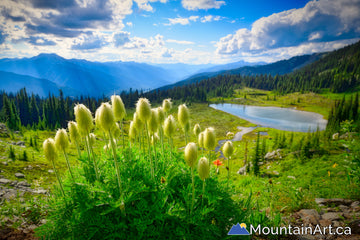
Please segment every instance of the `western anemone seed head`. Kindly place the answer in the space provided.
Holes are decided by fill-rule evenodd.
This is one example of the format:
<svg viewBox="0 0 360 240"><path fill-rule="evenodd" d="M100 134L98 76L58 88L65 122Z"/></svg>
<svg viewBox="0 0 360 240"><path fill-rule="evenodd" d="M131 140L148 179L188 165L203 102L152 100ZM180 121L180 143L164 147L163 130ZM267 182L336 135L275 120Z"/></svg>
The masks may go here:
<svg viewBox="0 0 360 240"><path fill-rule="evenodd" d="M47 138L43 143L43 148L45 156L46 159L50 161L56 160L55 159L57 154L56 153L55 141L51 138Z"/></svg>
<svg viewBox="0 0 360 240"><path fill-rule="evenodd" d="M112 147L111 142L111 140L116 147L117 143L116 139L109 139L108 148L109 149L113 148Z"/></svg>
<svg viewBox="0 0 360 240"><path fill-rule="evenodd" d="M188 143L185 149L185 161L187 164L187 165L191 167L191 168L195 166L197 158L197 154L198 150L196 144L192 142Z"/></svg>
<svg viewBox="0 0 360 240"><path fill-rule="evenodd" d="M210 171L209 162L207 158L206 157L202 157L202 159L201 157L198 163L198 173L201 180L203 181L207 178L209 177Z"/></svg>
<svg viewBox="0 0 360 240"><path fill-rule="evenodd" d="M136 128L137 132L140 132L143 127L143 123L136 112L135 112L133 116L134 127Z"/></svg>
<svg viewBox="0 0 360 240"><path fill-rule="evenodd" d="M159 124L158 113L157 109L151 109L151 118L149 118L148 123L148 128L149 132L153 134L154 133L157 131Z"/></svg>
<svg viewBox="0 0 360 240"><path fill-rule="evenodd" d="M85 105L81 104L77 104L74 108L75 119L78 125L78 129L81 135L87 135L93 127L94 126L93 122L93 118L91 112Z"/></svg>
<svg viewBox="0 0 360 240"><path fill-rule="evenodd" d="M178 107L178 120L181 126L184 128L185 126L189 121L189 111L185 104L183 104Z"/></svg>
<svg viewBox="0 0 360 240"><path fill-rule="evenodd" d="M151 138L151 144L153 144L153 145L157 143L160 139L157 133L156 133L152 135Z"/></svg>
<svg viewBox="0 0 360 240"><path fill-rule="evenodd" d="M234 152L233 143L231 141L227 141L223 146L222 150L225 157L229 158L233 153Z"/></svg>
<svg viewBox="0 0 360 240"><path fill-rule="evenodd" d="M163 124L163 123L165 119L165 113L163 108L162 107L158 107L157 110L158 112L159 124Z"/></svg>
<svg viewBox="0 0 360 240"><path fill-rule="evenodd" d="M227 132L226 137L227 139L231 139L234 138L234 133L232 132Z"/></svg>
<svg viewBox="0 0 360 240"><path fill-rule="evenodd" d="M168 113L170 110L172 106L172 104L171 99L164 99L162 105L163 108L166 113Z"/></svg>
<svg viewBox="0 0 360 240"><path fill-rule="evenodd" d="M216 140L215 131L214 129L210 127L211 128L206 128L204 134L204 146L207 150L211 150L215 148L216 144Z"/></svg>
<svg viewBox="0 0 360 240"><path fill-rule="evenodd" d="M96 137L94 133L90 133L89 136L89 140L91 147L92 145L93 147L96 142Z"/></svg>
<svg viewBox="0 0 360 240"><path fill-rule="evenodd" d="M201 132L198 136L198 143L200 148L204 148L204 132Z"/></svg>
<svg viewBox="0 0 360 240"><path fill-rule="evenodd" d="M55 136L55 145L58 150L64 151L68 148L69 144L69 142L68 135L65 129L58 129Z"/></svg>
<svg viewBox="0 0 360 240"><path fill-rule="evenodd" d="M113 112L110 104L108 103L102 103L99 110L98 115L99 113L98 119L99 125L100 123L100 128L104 129L103 130L103 131L108 132L114 127L115 121L114 113Z"/></svg>
<svg viewBox="0 0 360 240"><path fill-rule="evenodd" d="M201 129L199 124L195 124L193 131L195 136L198 136L200 134L201 130Z"/></svg>
<svg viewBox="0 0 360 240"><path fill-rule="evenodd" d="M112 147L108 145L110 144L105 144L103 148L105 152L106 151L109 151L111 148Z"/></svg>
<svg viewBox="0 0 360 240"><path fill-rule="evenodd" d="M166 119L164 123L164 132L167 137L171 138L175 132L176 128L175 120L173 116L171 115L169 115Z"/></svg>
<svg viewBox="0 0 360 240"><path fill-rule="evenodd" d="M151 118L151 107L148 99L144 98L140 98L137 103L136 106L136 112L139 117L141 121L145 123L147 121Z"/></svg>
<svg viewBox="0 0 360 240"><path fill-rule="evenodd" d="M68 122L68 128L70 136L70 140L73 142L76 142L80 140L80 135L78 130L77 123L72 121Z"/></svg>
<svg viewBox="0 0 360 240"><path fill-rule="evenodd" d="M111 102L112 108L115 118L116 121L121 121L126 115L126 110L123 102L120 96L116 95L112 95L114 96L111 96Z"/></svg>
<svg viewBox="0 0 360 240"><path fill-rule="evenodd" d="M95 125L100 128L101 128L100 125L101 125L100 122L100 112L101 108L99 106L95 112Z"/></svg>
<svg viewBox="0 0 360 240"><path fill-rule="evenodd" d="M134 121L131 121L130 124L129 131L129 135L130 139L135 139L137 134L137 130L135 126Z"/></svg>

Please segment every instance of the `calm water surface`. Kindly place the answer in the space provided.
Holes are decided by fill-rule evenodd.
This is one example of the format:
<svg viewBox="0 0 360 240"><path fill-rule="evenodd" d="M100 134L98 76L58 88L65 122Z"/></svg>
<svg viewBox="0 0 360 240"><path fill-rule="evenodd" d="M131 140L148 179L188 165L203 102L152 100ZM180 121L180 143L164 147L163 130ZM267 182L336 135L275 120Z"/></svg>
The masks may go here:
<svg viewBox="0 0 360 240"><path fill-rule="evenodd" d="M297 110L288 108L272 107L266 107L245 105L224 103L225 104L211 104L210 107L226 112L239 117L248 121L265 127L269 127L281 130L300 132L306 132L310 129L315 132L318 126L320 130L324 130L326 128L327 120L324 119L322 115L315 113Z"/></svg>

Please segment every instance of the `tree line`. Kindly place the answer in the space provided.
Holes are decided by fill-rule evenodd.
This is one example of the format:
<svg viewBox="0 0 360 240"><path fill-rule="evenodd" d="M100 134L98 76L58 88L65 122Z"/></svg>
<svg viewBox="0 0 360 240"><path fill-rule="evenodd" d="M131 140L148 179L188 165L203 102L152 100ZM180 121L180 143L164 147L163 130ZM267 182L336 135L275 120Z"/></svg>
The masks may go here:
<svg viewBox="0 0 360 240"><path fill-rule="evenodd" d="M170 98L176 101L180 101L189 103L194 102L207 102L208 99L214 97L231 97L236 89L247 87L273 91L279 94L284 94L294 92L320 92L324 89L328 89L332 92L340 93L347 91L358 91L360 83L360 42L333 52L326 55L319 60L292 73L281 75L262 74L254 76L248 76L236 74L219 75L190 84L163 90L159 89L145 92L141 90L135 90L123 91L120 95L125 105L130 108L134 107L138 98L145 97L154 103L159 102L159 99ZM74 118L72 111L76 103L81 103L87 106L90 110L94 112L101 102L110 100L105 96L98 98L89 97L82 96L73 98L64 96L63 92L60 90L59 96L50 95L46 98L41 98L37 95L33 94L29 95L25 88L14 94L12 93L0 92L0 122L6 122L11 129L19 130L21 125L41 129L54 129L66 126L66 120L73 120ZM354 116L347 116L345 113L340 116L339 111L334 109L333 115L329 116L329 125L339 127L339 123L335 122L343 120L345 115L351 120ZM345 103L342 101L337 103L336 108L342 108ZM358 105L354 99L352 109Z"/></svg>

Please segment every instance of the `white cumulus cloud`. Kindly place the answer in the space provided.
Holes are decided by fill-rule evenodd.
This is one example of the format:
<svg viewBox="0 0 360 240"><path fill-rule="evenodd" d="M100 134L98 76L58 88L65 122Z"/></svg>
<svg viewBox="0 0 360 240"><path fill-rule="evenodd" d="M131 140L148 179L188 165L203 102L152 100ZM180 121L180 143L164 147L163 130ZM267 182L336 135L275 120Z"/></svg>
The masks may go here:
<svg viewBox="0 0 360 240"><path fill-rule="evenodd" d="M174 43L184 45L190 45L195 43L191 41L182 40L168 39L167 39L166 42L170 43Z"/></svg>
<svg viewBox="0 0 360 240"><path fill-rule="evenodd" d="M218 9L223 5L225 5L225 1L209 0L182 0L181 2L183 7L188 10L192 10L205 9L205 10L210 9L214 9L212 8Z"/></svg>
<svg viewBox="0 0 360 240"><path fill-rule="evenodd" d="M207 15L207 16L202 17L201 20L202 23L215 21L219 21L223 18L220 16Z"/></svg>
<svg viewBox="0 0 360 240"><path fill-rule="evenodd" d="M298 46L313 42L329 42L341 40L360 38L360 0L320 0L318 1L311 1L307 3L305 7L298 9L293 9L270 15L259 19L253 23L251 29L239 29L234 34L230 34L220 39L216 44L217 49L216 52L220 54L238 54L242 52L255 52L278 48Z"/></svg>
<svg viewBox="0 0 360 240"><path fill-rule="evenodd" d="M181 17L173 18L168 18L169 22L168 23L164 23L165 26L176 25L174 24L187 25L191 23L189 22L196 22L199 18L199 16L192 16L185 18Z"/></svg>

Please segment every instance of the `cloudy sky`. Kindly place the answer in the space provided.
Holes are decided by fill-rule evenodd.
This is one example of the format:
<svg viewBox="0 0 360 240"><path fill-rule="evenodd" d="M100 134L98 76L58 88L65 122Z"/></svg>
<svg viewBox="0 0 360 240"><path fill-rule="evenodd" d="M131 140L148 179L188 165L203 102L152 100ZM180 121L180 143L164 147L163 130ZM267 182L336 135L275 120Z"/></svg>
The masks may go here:
<svg viewBox="0 0 360 240"><path fill-rule="evenodd" d="M181 62L194 64L207 63L224 63L242 60L250 62L263 61L270 62L299 55L332 50L360 40L360 0L320 0L316 1L298 0L138 0L0 0L0 58L11 57L29 57L43 53L55 53L66 58L81 58L93 61L130 61L160 63L172 63Z"/></svg>

